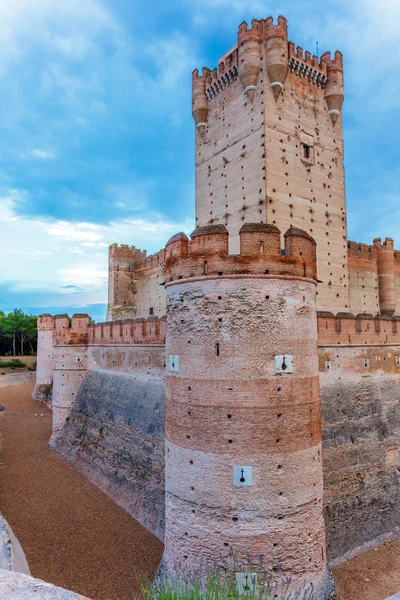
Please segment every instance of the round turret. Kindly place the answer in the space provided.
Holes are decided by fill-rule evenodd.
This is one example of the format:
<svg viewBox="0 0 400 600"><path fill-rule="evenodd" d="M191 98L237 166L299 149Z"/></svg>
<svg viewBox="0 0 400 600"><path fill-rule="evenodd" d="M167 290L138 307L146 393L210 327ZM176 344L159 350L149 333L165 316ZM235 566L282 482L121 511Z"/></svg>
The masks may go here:
<svg viewBox="0 0 400 600"><path fill-rule="evenodd" d="M39 399L47 398L49 394L51 385L53 381L53 338L54 318L48 314L43 314L38 317L37 322L37 328L38 332L37 339L37 358L36 381L33 397Z"/></svg>
<svg viewBox="0 0 400 600"><path fill-rule="evenodd" d="M261 30L259 21L253 19L252 24L252 29L248 30L247 22L243 22L239 27L238 36L238 67L239 77L245 93L251 101L254 98L261 66L261 49L260 45L261 37Z"/></svg>
<svg viewBox="0 0 400 600"><path fill-rule="evenodd" d="M197 69L194 70L192 76L192 114L200 133L204 133L208 119L208 100L206 94L206 82L211 73L209 69L203 68L202 74L200 77Z"/></svg>
<svg viewBox="0 0 400 600"><path fill-rule="evenodd" d="M396 309L396 296L395 281L394 258L394 243L392 238L386 238L384 243L382 244L380 237L373 240L373 244L377 252L377 266L378 278L379 300L380 310L381 314L391 316L393 315Z"/></svg>
<svg viewBox="0 0 400 600"><path fill-rule="evenodd" d="M266 20L265 27L266 51L266 66L271 88L272 88L276 101L283 88L288 72L288 44L287 21L283 16L278 17L278 24L274 26L272 17Z"/></svg>
<svg viewBox="0 0 400 600"><path fill-rule="evenodd" d="M179 269L167 270L166 403L166 503L165 566L170 571L178 565L192 571L232 547L237 560L263 555L265 568L270 569L280 561L282 565L282 578L292 577L291 591L313 584L315 599L324 600L329 597L329 578L327 574L322 499L323 492L315 290L316 281L298 274L296 263L303 267L303 253L312 256L313 239L300 230L291 230L285 238L286 254L282 255L279 243L279 231L276 227L257 223L244 225L241 230L241 255L213 254L220 268L209 263L209 271L196 269L196 260L201 266L207 248L197 246L199 239L208 236L224 251L228 242L222 229L193 232L187 258L181 258Z"/></svg>
<svg viewBox="0 0 400 600"><path fill-rule="evenodd" d="M321 56L321 62L325 62L327 69L327 81L325 89L325 97L333 124L335 124L340 113L344 98L343 62L342 53L336 50L335 55L335 59L331 59L330 51L325 53Z"/></svg>

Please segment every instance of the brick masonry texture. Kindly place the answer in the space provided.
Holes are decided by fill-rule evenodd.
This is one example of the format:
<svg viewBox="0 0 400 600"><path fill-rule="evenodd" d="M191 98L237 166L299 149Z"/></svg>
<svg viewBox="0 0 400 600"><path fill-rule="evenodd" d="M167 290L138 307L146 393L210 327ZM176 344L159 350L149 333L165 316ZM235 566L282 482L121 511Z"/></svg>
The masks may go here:
<svg viewBox="0 0 400 600"><path fill-rule="evenodd" d="M72 463L90 480L111 497L119 505L143 524L148 530L161 539L164 535L164 380L154 373L138 372L137 375L93 370L86 378L80 388L72 410L60 433L52 437L52 446L58 454Z"/></svg>

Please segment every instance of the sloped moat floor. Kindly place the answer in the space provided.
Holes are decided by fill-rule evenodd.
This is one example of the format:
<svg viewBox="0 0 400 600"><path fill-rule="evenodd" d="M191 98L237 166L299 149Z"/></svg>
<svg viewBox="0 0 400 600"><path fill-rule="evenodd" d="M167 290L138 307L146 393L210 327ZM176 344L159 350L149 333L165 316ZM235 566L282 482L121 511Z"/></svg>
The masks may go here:
<svg viewBox="0 0 400 600"><path fill-rule="evenodd" d="M346 562L333 570L340 600L384 600L395 595L400 589L400 540L394 540Z"/></svg>
<svg viewBox="0 0 400 600"><path fill-rule="evenodd" d="M47 446L51 433L51 412L43 405L31 398L32 385L22 385L9 388L0 389L0 402L6 406L6 410L0 414L0 435L2 439L0 454L0 511L9 523L23 547L33 576L79 593L95 600L132 600L133 594L139 592L141 577L153 578L162 556L163 546L160 542L81 475L69 464L55 455Z"/></svg>

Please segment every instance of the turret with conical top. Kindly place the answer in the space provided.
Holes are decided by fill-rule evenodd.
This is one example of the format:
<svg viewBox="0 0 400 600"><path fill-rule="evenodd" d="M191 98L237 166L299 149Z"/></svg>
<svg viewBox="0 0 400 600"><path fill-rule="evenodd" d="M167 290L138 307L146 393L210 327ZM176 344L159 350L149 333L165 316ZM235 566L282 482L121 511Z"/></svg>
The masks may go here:
<svg viewBox="0 0 400 600"><path fill-rule="evenodd" d="M327 68L327 83L325 89L325 96L329 111L333 124L335 124L340 113L344 97L343 64L343 59L341 51L335 51L335 58L331 60L331 53L328 51L323 54L320 61L325 63Z"/></svg>
<svg viewBox="0 0 400 600"><path fill-rule="evenodd" d="M261 38L261 25L259 21L253 19L252 24L252 29L249 30L246 21L239 26L238 37L238 65L239 77L245 92L251 101L254 97L261 66L261 50L260 46Z"/></svg>
<svg viewBox="0 0 400 600"><path fill-rule="evenodd" d="M273 25L273 18L269 17L265 22L266 58L266 65L268 76L276 101L282 89L288 72L288 42L287 21L283 16L278 16L278 25Z"/></svg>

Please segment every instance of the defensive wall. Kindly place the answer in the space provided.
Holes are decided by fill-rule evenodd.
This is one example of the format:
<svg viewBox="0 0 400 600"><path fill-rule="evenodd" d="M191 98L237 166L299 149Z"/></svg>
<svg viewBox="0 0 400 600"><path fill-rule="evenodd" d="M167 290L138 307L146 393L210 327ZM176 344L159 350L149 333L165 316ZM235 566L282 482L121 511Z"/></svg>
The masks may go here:
<svg viewBox="0 0 400 600"><path fill-rule="evenodd" d="M357 314L385 314L390 315L400 313L400 251L395 250L393 239L387 238L382 242L380 238L376 238L372 245L348 241L347 246L349 301L350 310L342 311ZM136 273L137 278L136 293L132 296L127 288L118 284L117 297L109 300L107 315L111 322L134 317L146 319L151 314L160 317L165 314L166 301L165 296L165 265L166 255L164 250L137 263L140 267L131 266L129 271L121 271L132 276ZM117 267L110 270L109 287L113 286L110 281L122 276ZM109 264L114 265L114 253L120 248L115 245L110 246ZM332 274L330 271L326 283L329 290L333 291ZM280 235L280 244L282 244L282 235ZM319 282L321 276L318 270ZM335 312L334 307L329 308Z"/></svg>
<svg viewBox="0 0 400 600"><path fill-rule="evenodd" d="M166 245L164 278L167 295L167 315L91 324L87 315L38 317L39 331L46 327L48 347L40 346L45 361L53 360L54 371L38 370L37 390L46 376L53 379L53 448L161 539L167 536L166 564L198 554L202 546L215 551L222 535L211 536L221 518L226 543L249 547L274 559L297 555L297 559L287 567L291 574L302 577L314 543L316 556L325 543L318 520L324 516L326 535L326 559L333 564L396 534L399 520L400 322L397 316L315 312L315 243L306 233L293 228L284 235L285 248L281 250L281 232L274 226L251 224L242 226L240 255L229 255L229 235L221 224L196 229L189 240L184 234L175 235ZM246 510L242 506L243 490L238 489L231 498L229 480L224 465L235 466L235 461L265 473L274 464L278 472L256 482L251 490L257 507L268 489L263 515L278 541L299 526L298 539L305 538L299 521L313 525L306 555L296 552L291 535L288 548L276 541L266 549L257 519L252 525L259 534L256 548L241 520L252 522L252 500ZM292 374L276 374L274 360L280 356L291 360ZM317 561L311 572L311 581L325 584L323 564ZM308 474L304 482L293 476L304 464ZM207 469L211 476L203 481L202 473ZM318 480L318 463L324 472ZM305 520L305 507L312 512Z"/></svg>

